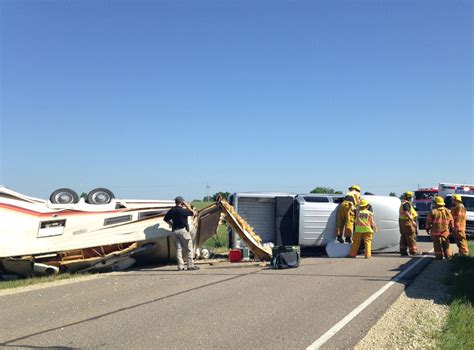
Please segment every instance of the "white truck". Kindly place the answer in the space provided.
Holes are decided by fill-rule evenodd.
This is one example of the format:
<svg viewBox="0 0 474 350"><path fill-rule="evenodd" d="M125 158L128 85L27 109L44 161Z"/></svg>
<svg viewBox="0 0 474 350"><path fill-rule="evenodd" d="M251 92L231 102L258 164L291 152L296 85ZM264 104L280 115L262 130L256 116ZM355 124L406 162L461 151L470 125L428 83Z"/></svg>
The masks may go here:
<svg viewBox="0 0 474 350"><path fill-rule="evenodd" d="M324 247L330 242L334 242L336 238L337 209L339 204L343 199L344 195L316 194L272 193L253 192L255 193L235 193L230 196L229 200L236 210L249 224L262 239L263 243L271 243L275 245L299 245L303 247L319 246ZM370 195L362 197L367 199L372 206L379 231L373 237L372 250L379 250L394 246L398 246L400 237L398 220L400 200L395 197ZM240 241L231 235L230 241L233 247L238 246Z"/></svg>
<svg viewBox="0 0 474 350"><path fill-rule="evenodd" d="M438 187L438 195L444 198L447 208L451 208L452 204L452 200L451 198L453 194L459 194L466 209L466 235L469 237L474 237L474 185L466 184L440 183Z"/></svg>

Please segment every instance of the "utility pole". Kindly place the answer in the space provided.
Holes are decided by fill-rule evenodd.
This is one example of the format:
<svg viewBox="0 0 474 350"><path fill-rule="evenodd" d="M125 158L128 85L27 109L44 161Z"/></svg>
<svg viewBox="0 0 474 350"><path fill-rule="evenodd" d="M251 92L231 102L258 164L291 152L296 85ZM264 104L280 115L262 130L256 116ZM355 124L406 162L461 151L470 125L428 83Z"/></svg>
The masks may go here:
<svg viewBox="0 0 474 350"><path fill-rule="evenodd" d="M207 190L207 201L209 202L210 201L209 192L210 187L208 181L206 186Z"/></svg>

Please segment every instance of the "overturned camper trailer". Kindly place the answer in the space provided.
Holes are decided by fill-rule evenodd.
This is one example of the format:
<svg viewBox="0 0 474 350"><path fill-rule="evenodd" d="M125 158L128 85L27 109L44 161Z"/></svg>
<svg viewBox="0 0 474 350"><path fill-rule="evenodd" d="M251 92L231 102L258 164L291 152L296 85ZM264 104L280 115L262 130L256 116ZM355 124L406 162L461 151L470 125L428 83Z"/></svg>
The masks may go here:
<svg viewBox="0 0 474 350"><path fill-rule="evenodd" d="M48 201L23 195L0 185L0 260L5 271L25 275L30 275L36 272L49 274L64 271L72 272L106 268L121 269L130 266L137 260L160 262L172 261L176 259L176 252L174 238L167 223L163 220L167 211L174 205L174 201L158 200L116 200L110 191L91 191L90 202L64 191L51 197ZM222 210L214 206L197 212L190 222L196 246L200 245L216 232Z"/></svg>
<svg viewBox="0 0 474 350"><path fill-rule="evenodd" d="M174 201L128 200L115 199L111 191L104 189L93 190L86 198L79 199L70 189L63 189L53 192L49 201L26 196L0 185L0 261L5 271L25 276L36 274L52 274L60 272L74 272L94 270L120 270L130 267L137 261L152 263L168 263L176 260L176 245L174 236L164 218L168 210L174 205ZM199 247L216 232L222 214L226 219L227 223L246 243L258 259L271 260L271 250L263 246L261 239L225 199L220 199L215 203L196 212L189 222L195 248Z"/></svg>
<svg viewBox="0 0 474 350"><path fill-rule="evenodd" d="M260 236L264 243L272 243L276 245L299 245L303 247L319 246L323 247L336 239L337 206L343 199L342 195L311 194L273 193L253 192L255 193L235 193L230 196L230 201L238 212ZM367 199L372 206L378 231L374 236L372 244L372 250L379 250L398 245L399 241L399 233L398 214L401 201L396 197L370 195L362 197ZM239 246L239 238L231 233L231 242L233 246Z"/></svg>

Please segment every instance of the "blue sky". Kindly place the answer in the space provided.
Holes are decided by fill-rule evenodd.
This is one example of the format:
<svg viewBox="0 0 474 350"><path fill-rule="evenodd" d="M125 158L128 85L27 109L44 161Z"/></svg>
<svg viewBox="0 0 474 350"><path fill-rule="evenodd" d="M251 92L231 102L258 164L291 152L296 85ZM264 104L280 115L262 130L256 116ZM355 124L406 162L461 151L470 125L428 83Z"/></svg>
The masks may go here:
<svg viewBox="0 0 474 350"><path fill-rule="evenodd" d="M356 182L366 191L384 194L435 185L440 181L474 183L472 63L472 25L473 7L471 1L74 1L25 1L1 0L1 63L0 184L29 195L45 198L58 187L69 187L84 193L95 187L110 187L121 198L172 198L179 193L188 199L205 197L207 182L211 191L278 191L307 192L316 186L327 186L342 190Z"/></svg>

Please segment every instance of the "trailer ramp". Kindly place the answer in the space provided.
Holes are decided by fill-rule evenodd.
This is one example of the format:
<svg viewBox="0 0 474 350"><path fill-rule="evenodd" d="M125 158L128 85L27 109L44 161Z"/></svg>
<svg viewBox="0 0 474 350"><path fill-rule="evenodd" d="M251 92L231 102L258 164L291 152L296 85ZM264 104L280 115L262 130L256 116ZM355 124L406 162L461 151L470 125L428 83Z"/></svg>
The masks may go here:
<svg viewBox="0 0 474 350"><path fill-rule="evenodd" d="M226 218L227 222L232 228L247 245L252 253L261 260L269 261L272 257L272 253L271 248L262 246L262 240L253 230L250 226L236 211L224 198L220 198L217 203L221 208L223 213Z"/></svg>

